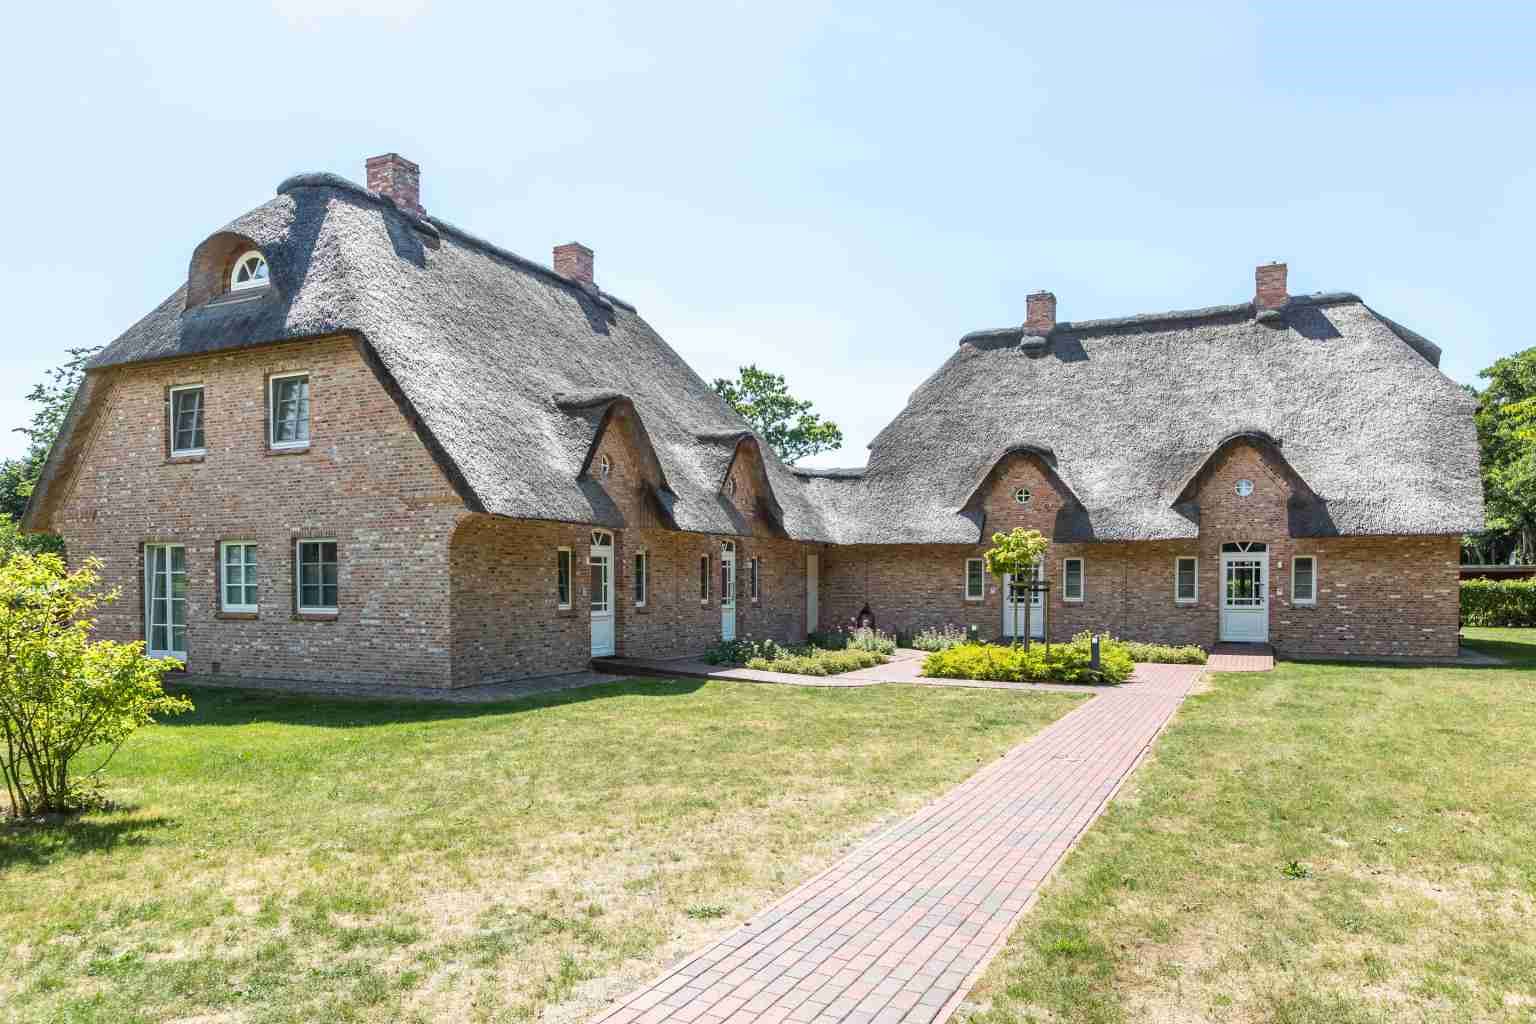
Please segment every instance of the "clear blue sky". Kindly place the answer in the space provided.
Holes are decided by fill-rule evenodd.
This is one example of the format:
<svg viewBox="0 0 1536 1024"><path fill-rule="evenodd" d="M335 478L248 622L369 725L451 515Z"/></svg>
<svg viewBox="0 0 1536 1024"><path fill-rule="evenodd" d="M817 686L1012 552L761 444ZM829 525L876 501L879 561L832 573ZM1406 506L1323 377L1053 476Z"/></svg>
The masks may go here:
<svg viewBox="0 0 1536 1024"><path fill-rule="evenodd" d="M1349 290L1442 345L1446 373L1466 383L1496 357L1530 346L1536 201L1536 17L1530 5L1144 4L976 4L967 14L881 3L829 12L826 4L442 4L410 0L255 0L245 4L20 4L7 15L3 245L0 284L9 326L0 359L0 425L25 421L24 393L70 346L108 342L180 284L193 246L298 171L330 170L361 181L365 156L394 149L421 163L428 211L528 256L548 261L551 245L576 238L595 248L598 282L633 303L707 379L751 360L777 371L845 428L847 447L817 463L861 465L866 444L968 330L1020 323L1028 291L1053 289L1065 320L1245 301L1256 262L1288 260L1292 291ZM4 432L0 455L20 452L20 437Z"/></svg>

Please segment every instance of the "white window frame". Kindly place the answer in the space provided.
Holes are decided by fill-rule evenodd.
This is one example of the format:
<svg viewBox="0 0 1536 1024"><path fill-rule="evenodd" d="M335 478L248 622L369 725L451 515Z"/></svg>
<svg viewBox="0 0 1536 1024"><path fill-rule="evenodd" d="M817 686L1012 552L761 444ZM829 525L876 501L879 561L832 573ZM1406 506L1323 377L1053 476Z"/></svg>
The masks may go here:
<svg viewBox="0 0 1536 1024"><path fill-rule="evenodd" d="M268 447L274 450L286 450L307 448L311 446L313 439L313 390L311 373L306 370L273 375L268 378L267 412L268 430ZM276 441L277 410L276 405L276 386L279 381L296 379L302 377L311 381L309 396L309 414L306 424L307 437L301 440L283 441Z"/></svg>
<svg viewBox="0 0 1536 1024"><path fill-rule="evenodd" d="M634 607L638 608L646 606L649 594L649 576L650 562L648 550L643 549L635 553L635 559L639 564L635 574L635 582L640 592L638 597L634 601Z"/></svg>
<svg viewBox="0 0 1536 1024"><path fill-rule="evenodd" d="M331 537L306 537L295 540L293 569L295 594L295 609L300 614L339 614L339 600L340 588L339 584L340 546L338 541ZM306 544L328 544L337 544L337 605L329 606L306 606L303 602L302 567L302 546Z"/></svg>
<svg viewBox="0 0 1536 1024"><path fill-rule="evenodd" d="M964 574L962 586L965 601L978 602L985 600L986 584L985 560L981 558L966 558L965 563ZM981 564L980 585L980 593L973 594L970 589L970 567L973 562Z"/></svg>
<svg viewBox="0 0 1536 1024"><path fill-rule="evenodd" d="M749 581L750 603L755 604L760 603L761 587L761 557L754 556L749 559Z"/></svg>
<svg viewBox="0 0 1536 1024"><path fill-rule="evenodd" d="M700 596L701 605L708 605L712 598L712 581L713 567L711 555L706 553L700 556L701 585Z"/></svg>
<svg viewBox="0 0 1536 1024"><path fill-rule="evenodd" d="M573 549L568 546L561 546L556 549L557 558L556 569L556 586L557 606L558 610L568 610L573 607L574 573ZM560 567L562 559L565 563L566 583L565 594L562 599L560 592Z"/></svg>
<svg viewBox="0 0 1536 1024"><path fill-rule="evenodd" d="M170 434L169 443L171 457L190 457L206 455L206 390L202 383L169 387L167 395L167 415ZM180 449L176 447L178 433L176 415L176 394L189 391L199 391L204 393L199 405L204 437L204 445L198 448Z"/></svg>
<svg viewBox="0 0 1536 1024"><path fill-rule="evenodd" d="M153 590L155 573L151 568L153 552L159 549L164 549L167 569L167 595L164 602L168 614L165 625L167 641L171 642L174 637L173 617L170 613L174 600L174 587L171 579L174 550L181 550L183 554L183 578L189 580L190 572L184 543L144 543L141 560L141 578L144 589L144 636L146 655L158 659L172 659L185 663L188 658L186 650L161 650L152 648L155 597ZM190 581L185 596L182 600L184 617L191 606ZM190 620L183 623L184 649L187 635L190 631Z"/></svg>
<svg viewBox="0 0 1536 1024"><path fill-rule="evenodd" d="M1175 603L1181 605L1192 605L1198 603L1199 591L1199 556L1176 556L1174 580L1175 586ZM1180 597L1179 592L1179 581L1180 563L1187 560L1194 563L1193 579L1194 583L1194 594L1190 597Z"/></svg>
<svg viewBox="0 0 1536 1024"><path fill-rule="evenodd" d="M259 614L259 575L261 561L258 544L255 540L229 540L220 542L218 551L219 599L221 612ZM254 584L257 588L258 602L253 604L240 603L230 604L227 599L229 580L227 574L229 566L226 554L227 549L235 547L242 548L250 547L258 549L255 567L258 577ZM242 553L242 579L241 583L242 595L246 585L244 574L245 563Z"/></svg>
<svg viewBox="0 0 1536 1024"><path fill-rule="evenodd" d="M1317 605L1319 575L1320 569L1320 559L1315 555L1306 553L1292 555L1291 564L1291 596L1293 605L1305 607L1311 607ZM1300 559L1307 559L1311 561L1312 565L1311 581L1312 591L1311 597L1307 599L1296 599L1296 562Z"/></svg>
<svg viewBox="0 0 1536 1024"><path fill-rule="evenodd" d="M1062 598L1064 603L1082 603L1084 599L1086 588L1085 559L1081 557L1068 557L1062 559ZM1078 570L1079 590L1075 597L1071 595L1068 589L1068 582L1067 565L1073 562L1078 563Z"/></svg>
<svg viewBox="0 0 1536 1024"><path fill-rule="evenodd" d="M236 292L264 288L269 286L271 271L270 265L265 256L258 250L253 249L242 253L232 265L229 275L229 291ZM267 271L265 279L253 279L243 282L237 282L236 278L242 266L252 257L258 258Z"/></svg>

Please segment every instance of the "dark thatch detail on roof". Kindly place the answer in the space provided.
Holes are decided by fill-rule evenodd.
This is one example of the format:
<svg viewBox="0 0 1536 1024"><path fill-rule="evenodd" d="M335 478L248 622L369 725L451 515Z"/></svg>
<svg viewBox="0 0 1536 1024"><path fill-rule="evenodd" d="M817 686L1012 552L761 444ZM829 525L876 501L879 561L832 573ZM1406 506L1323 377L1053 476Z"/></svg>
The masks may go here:
<svg viewBox="0 0 1536 1024"><path fill-rule="evenodd" d="M1436 369L1440 349L1344 293L1292 298L1262 322L1251 303L1116 319L1058 323L1048 334L1025 336L1022 326L971 333L873 442L866 468L827 470L788 468L627 303L430 217L419 217L341 177L308 174L286 180L275 198L224 227L197 249L185 284L95 357L29 510L28 526L45 525L63 474L89 433L101 376L113 366L292 340L351 334L470 508L502 516L617 525L618 510L583 470L606 419L621 408L639 428L667 486L654 490L660 516L681 530L731 534L744 528L719 486L748 436L756 447L776 518L791 538L848 543L976 543L985 528L972 495L1000 456L1026 437L1074 496L1058 536L1108 541L1192 537L1198 517L1175 501L1200 465L1237 430L1284 438L1284 460L1316 497L1292 516L1302 533L1355 534L1457 533L1481 527L1481 487L1468 397ZM260 291L210 298L207 270L248 242L267 256L271 284Z"/></svg>

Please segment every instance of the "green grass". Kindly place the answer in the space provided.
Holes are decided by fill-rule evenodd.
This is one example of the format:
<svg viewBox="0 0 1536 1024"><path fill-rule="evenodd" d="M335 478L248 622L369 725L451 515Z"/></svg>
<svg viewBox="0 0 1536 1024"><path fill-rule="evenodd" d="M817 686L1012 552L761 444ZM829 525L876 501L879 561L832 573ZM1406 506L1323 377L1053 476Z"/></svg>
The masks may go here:
<svg viewBox="0 0 1536 1024"><path fill-rule="evenodd" d="M727 930L825 864L879 820L911 811L1068 710L1076 698L1059 695L891 687L823 690L726 683L631 682L604 685L506 705L472 707L329 701L211 690L192 693L198 711L135 736L111 765L107 793L126 807L57 827L0 827L0 1021L84 1022L521 1021L547 1013L580 1020L678 955Z"/></svg>
<svg viewBox="0 0 1536 1024"><path fill-rule="evenodd" d="M1227 1021L1302 1024L1385 1022L1531 1021L1536 1015L1536 630L1468 629L1478 647L1511 660L1499 668L1411 668L1283 663L1270 673L1213 675L1210 689L1189 699L1149 760L1088 834L970 997L974 1024L1017 1022Z"/></svg>

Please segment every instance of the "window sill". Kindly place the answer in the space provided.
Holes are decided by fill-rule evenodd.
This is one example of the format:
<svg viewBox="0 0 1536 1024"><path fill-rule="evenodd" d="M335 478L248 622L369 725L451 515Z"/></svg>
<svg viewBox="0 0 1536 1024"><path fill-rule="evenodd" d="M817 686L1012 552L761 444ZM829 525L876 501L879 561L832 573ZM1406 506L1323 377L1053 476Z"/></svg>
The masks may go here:
<svg viewBox="0 0 1536 1024"><path fill-rule="evenodd" d="M322 622L335 621L339 619L339 611L298 611L292 614L293 621L307 621Z"/></svg>
<svg viewBox="0 0 1536 1024"><path fill-rule="evenodd" d="M169 465L182 464L192 464L204 462L206 458L206 452L189 452L185 453L174 453L165 457L165 464Z"/></svg>
<svg viewBox="0 0 1536 1024"><path fill-rule="evenodd" d="M221 610L216 612L214 617L219 620L238 621L249 621L259 619L259 611L225 611Z"/></svg>
<svg viewBox="0 0 1536 1024"><path fill-rule="evenodd" d="M1195 608L1199 607L1198 599L1194 600L1177 600L1173 603L1176 608Z"/></svg>
<svg viewBox="0 0 1536 1024"><path fill-rule="evenodd" d="M1085 598L1064 598L1062 603L1073 605L1083 605Z"/></svg>
<svg viewBox="0 0 1536 1024"><path fill-rule="evenodd" d="M641 604L632 605L632 611L637 614L644 615L649 614L651 610L649 606Z"/></svg>
<svg viewBox="0 0 1536 1024"><path fill-rule="evenodd" d="M269 446L265 451L265 455L270 456L281 456L307 454L311 450L311 446L306 444L301 446L283 447L279 447Z"/></svg>

